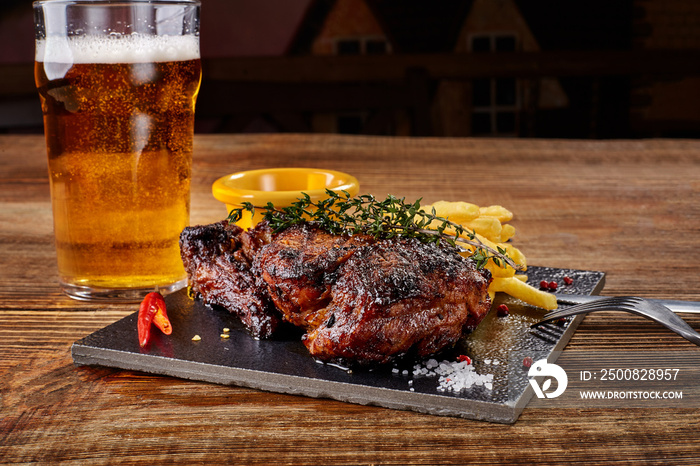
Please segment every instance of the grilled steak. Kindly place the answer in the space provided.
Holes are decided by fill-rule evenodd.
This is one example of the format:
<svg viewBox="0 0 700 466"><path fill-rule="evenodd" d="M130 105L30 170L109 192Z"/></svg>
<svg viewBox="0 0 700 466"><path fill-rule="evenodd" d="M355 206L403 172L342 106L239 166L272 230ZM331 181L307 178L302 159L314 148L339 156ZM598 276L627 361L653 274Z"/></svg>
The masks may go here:
<svg viewBox="0 0 700 466"><path fill-rule="evenodd" d="M316 326L322 318L317 314L331 302L331 290L338 277L338 268L355 253L358 247L376 242L372 237L362 235L346 236L328 234L318 228L303 224L288 229L276 235L272 242L260 250L253 261L253 273L261 278L269 295L286 320L304 329Z"/></svg>
<svg viewBox="0 0 700 466"><path fill-rule="evenodd" d="M329 234L310 224L300 224L272 236L264 223L246 233L222 222L208 226L188 228L183 233L181 242L183 259L192 287L208 302L221 305L239 314L246 325L269 320L276 323L268 327L272 331L281 319L305 330L303 341L313 356L325 361L336 360L359 363L384 363L412 351L420 357L432 354L457 342L465 330L474 329L491 307L487 289L490 279L488 271L477 270L471 261L463 258L452 248L425 244L415 239L378 240L366 235L345 236ZM208 239L226 242L226 246L205 245ZM254 327L253 334L268 336ZM220 284L231 280L239 280L236 284Z"/></svg>
<svg viewBox="0 0 700 466"><path fill-rule="evenodd" d="M257 338L271 337L281 322L280 315L264 289L256 285L256 278L251 272L251 259L263 242L269 242L269 232L262 229L258 230L256 235L247 234L239 227L225 220L214 224L187 228L181 233L180 241L181 255L191 289L207 303L221 306L238 315L245 326Z"/></svg>

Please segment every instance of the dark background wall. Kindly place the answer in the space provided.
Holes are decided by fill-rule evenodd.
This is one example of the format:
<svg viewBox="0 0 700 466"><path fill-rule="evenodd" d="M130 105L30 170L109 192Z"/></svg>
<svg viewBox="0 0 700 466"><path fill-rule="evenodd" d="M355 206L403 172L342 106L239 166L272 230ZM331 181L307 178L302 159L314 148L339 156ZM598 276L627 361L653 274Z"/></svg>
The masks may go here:
<svg viewBox="0 0 700 466"><path fill-rule="evenodd" d="M321 62L296 51L291 57L292 47L304 27L309 28L309 11L320 3L332 9L333 0L202 0L202 54L205 72L197 125L198 132L313 131L312 116L319 112L348 112L348 94L356 101L366 97L366 115L374 111L371 105L379 105L375 94L393 95L390 105L409 112L410 123L399 133L394 125L359 127L353 131L384 134L438 134L434 125L426 124L420 132L416 123L429 110L443 77L434 71L438 67L449 68L450 61L432 62L426 55L443 56L452 52L449 38L430 29L450 23L456 32L460 24L458 13L468 15L473 1L442 0L439 4L413 0L366 0L394 45L395 53L378 66L363 59ZM538 67L552 69L569 99L566 108L532 111L521 115L523 125L517 136L569 138L700 137L700 2L693 0L591 0L583 2L548 0L515 0L515 4L538 43L543 55L534 55L509 71L517 80L533 78L522 74ZM41 115L31 73L33 57L33 24L30 0L2 0L0 7L0 132L41 132ZM475 68L504 73L503 63L493 63L475 62ZM420 55L420 60L404 66L403 56ZM473 79L468 70L452 73L465 81ZM350 70L347 81L337 76L339 70ZM402 96L412 96L414 101L401 102ZM454 61L456 69L467 68Z"/></svg>

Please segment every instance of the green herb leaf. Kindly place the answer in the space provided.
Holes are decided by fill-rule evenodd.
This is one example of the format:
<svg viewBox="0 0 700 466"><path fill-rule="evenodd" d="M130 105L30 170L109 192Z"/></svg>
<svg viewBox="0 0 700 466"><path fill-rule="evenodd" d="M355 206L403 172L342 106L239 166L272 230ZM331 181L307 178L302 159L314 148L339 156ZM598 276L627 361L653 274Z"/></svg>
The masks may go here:
<svg viewBox="0 0 700 466"><path fill-rule="evenodd" d="M523 269L511 259L504 248L499 247L495 250L482 243L473 231L466 230L460 225L438 216L434 208L429 212L421 210L420 199L408 204L404 199L389 195L383 201L379 201L372 195L363 195L352 197L345 191L338 193L326 189L327 198L314 203L308 194L303 193L301 197L289 207L277 208L271 203L263 207L257 207L247 202L229 213L228 221L233 224L242 218L244 211L254 213L256 209L265 210L263 217L276 233L297 224L311 222L332 234L366 234L379 239L399 238L415 238L423 242L438 245L443 241L456 248L460 243L474 246L474 252L469 256L475 263L478 268L484 267L490 258L498 266L508 265L518 270ZM455 230L454 234L445 231L449 227Z"/></svg>

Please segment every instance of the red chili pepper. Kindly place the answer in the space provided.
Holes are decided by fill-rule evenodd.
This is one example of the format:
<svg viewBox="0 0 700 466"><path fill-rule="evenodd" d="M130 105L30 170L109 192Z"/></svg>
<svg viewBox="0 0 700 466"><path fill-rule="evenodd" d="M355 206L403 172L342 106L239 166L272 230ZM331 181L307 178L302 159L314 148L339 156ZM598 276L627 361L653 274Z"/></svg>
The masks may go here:
<svg viewBox="0 0 700 466"><path fill-rule="evenodd" d="M172 327L167 315L165 302L161 294L157 292L152 292L146 295L140 306L139 311L137 324L139 341L140 346L143 347L147 345L150 339L150 334L151 324L155 324L164 334L169 335L172 333Z"/></svg>

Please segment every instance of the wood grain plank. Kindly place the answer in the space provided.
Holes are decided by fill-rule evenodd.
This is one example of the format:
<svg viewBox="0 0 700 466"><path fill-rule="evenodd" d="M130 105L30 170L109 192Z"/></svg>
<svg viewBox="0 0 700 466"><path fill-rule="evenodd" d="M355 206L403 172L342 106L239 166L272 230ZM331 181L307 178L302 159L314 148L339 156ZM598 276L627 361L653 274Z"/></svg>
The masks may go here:
<svg viewBox="0 0 700 466"><path fill-rule="evenodd" d="M526 408L516 424L509 426L223 386L97 367L74 367L70 357L70 344L134 311L134 306L76 302L60 294L57 282L43 138L35 136L0 136L0 455L4 462L144 463L333 464L594 464L697 464L700 460L697 405L682 409L636 408ZM356 137L287 134L283 135L208 135L195 138L191 223L206 223L224 218L226 209L211 196L211 183L221 175L239 170L277 166L319 166L357 174L364 191L383 197L387 193L430 202L442 199L504 205L515 212L516 242L532 264L606 271L605 293L700 300L696 266L700 258L697 235L700 230L700 140L572 141ZM653 322L631 315L606 312L586 316L561 357L621 351L672 352L696 356L699 349ZM700 314L684 316L690 325L700 330Z"/></svg>

